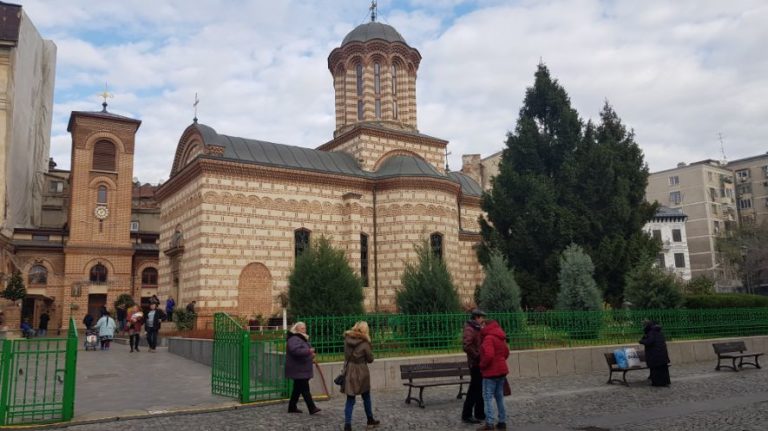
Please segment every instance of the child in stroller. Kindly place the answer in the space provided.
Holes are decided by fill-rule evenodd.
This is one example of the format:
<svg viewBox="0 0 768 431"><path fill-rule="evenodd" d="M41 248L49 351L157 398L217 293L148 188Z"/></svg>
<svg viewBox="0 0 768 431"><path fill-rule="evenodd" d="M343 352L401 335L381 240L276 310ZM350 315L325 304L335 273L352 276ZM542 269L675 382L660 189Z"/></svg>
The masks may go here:
<svg viewBox="0 0 768 431"><path fill-rule="evenodd" d="M96 350L99 339L98 335L98 331L94 329L87 329L85 333L85 337L84 348L86 351L91 350L95 351Z"/></svg>

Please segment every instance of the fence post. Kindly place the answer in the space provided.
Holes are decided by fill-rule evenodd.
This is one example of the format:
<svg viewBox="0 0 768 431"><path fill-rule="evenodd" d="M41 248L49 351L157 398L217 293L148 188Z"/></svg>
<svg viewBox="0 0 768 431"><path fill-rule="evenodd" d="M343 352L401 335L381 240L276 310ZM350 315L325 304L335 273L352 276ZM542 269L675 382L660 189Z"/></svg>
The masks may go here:
<svg viewBox="0 0 768 431"><path fill-rule="evenodd" d="M11 375L11 363L12 357L13 341L5 338L2 342L2 350L0 362L0 373L1 377L0 388L0 425L7 425L7 412Z"/></svg>
<svg viewBox="0 0 768 431"><path fill-rule="evenodd" d="M76 380L77 354L78 342L77 331L74 319L70 318L68 333L66 344L65 367L62 417L63 421L71 421L74 415L75 388Z"/></svg>
<svg viewBox="0 0 768 431"><path fill-rule="evenodd" d="M240 381L241 391L240 397L241 399L241 403L246 403L250 401L250 337L248 331L240 329L241 335L240 341L241 347L241 368L240 373L241 383Z"/></svg>

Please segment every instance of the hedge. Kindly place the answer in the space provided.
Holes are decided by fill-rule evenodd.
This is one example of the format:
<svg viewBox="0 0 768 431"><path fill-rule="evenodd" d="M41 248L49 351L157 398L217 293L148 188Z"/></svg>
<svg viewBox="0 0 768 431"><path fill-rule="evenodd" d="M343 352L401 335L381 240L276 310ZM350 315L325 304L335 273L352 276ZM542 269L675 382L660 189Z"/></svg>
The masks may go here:
<svg viewBox="0 0 768 431"><path fill-rule="evenodd" d="M768 296L746 294L724 293L719 294L699 295L688 295L684 297L684 307L691 309L733 308L741 308L768 307Z"/></svg>

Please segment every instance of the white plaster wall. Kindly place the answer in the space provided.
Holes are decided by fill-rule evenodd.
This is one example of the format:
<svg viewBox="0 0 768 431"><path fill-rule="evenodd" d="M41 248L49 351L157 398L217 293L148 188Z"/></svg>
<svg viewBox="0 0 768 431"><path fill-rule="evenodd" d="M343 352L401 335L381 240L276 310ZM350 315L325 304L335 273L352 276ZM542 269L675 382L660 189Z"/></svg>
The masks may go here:
<svg viewBox="0 0 768 431"><path fill-rule="evenodd" d="M673 272L686 281L691 279L691 265L689 253L685 226L685 222L681 221L658 221L654 220L644 225L644 229L650 236L654 230L661 230L662 247L661 253L665 254L665 265L667 269ZM685 264L685 268L676 268L674 256L677 252L684 254ZM672 231L678 228L681 232L681 242L674 242Z"/></svg>

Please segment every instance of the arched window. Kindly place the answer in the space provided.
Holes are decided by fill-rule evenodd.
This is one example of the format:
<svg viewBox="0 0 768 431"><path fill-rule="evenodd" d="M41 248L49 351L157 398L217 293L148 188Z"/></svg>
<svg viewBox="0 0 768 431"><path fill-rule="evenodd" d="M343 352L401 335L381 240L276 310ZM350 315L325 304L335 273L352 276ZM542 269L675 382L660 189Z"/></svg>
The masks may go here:
<svg viewBox="0 0 768 431"><path fill-rule="evenodd" d="M305 251L309 248L310 240L310 231L306 229L302 228L296 230L294 234L295 244L295 256L297 257L301 255Z"/></svg>
<svg viewBox="0 0 768 431"><path fill-rule="evenodd" d="M116 171L116 165L115 161L116 157L116 152L115 145L108 141L100 141L95 144L93 152L92 170L107 171L113 172Z"/></svg>
<svg viewBox="0 0 768 431"><path fill-rule="evenodd" d="M363 90L363 67L362 63L358 63L356 67L356 77L357 99L357 112L358 120L363 120L364 113Z"/></svg>
<svg viewBox="0 0 768 431"><path fill-rule="evenodd" d="M443 235L440 233L434 233L430 235L430 246L432 251L434 255L441 259L443 258Z"/></svg>
<svg viewBox="0 0 768 431"><path fill-rule="evenodd" d="M363 286L368 288L369 284L368 261L368 235L364 233L360 233L360 269L361 277L363 281Z"/></svg>
<svg viewBox="0 0 768 431"><path fill-rule="evenodd" d="M97 204L107 205L107 187L104 185L100 185L97 190Z"/></svg>
<svg viewBox="0 0 768 431"><path fill-rule="evenodd" d="M157 286L158 282L158 273L157 269L149 267L143 270L142 273L142 287L153 287Z"/></svg>
<svg viewBox="0 0 768 431"><path fill-rule="evenodd" d="M392 100L393 118L396 119L398 118L398 105L397 98L398 94L397 77L397 65L393 64L391 68L391 74L392 84L391 82L392 90Z"/></svg>
<svg viewBox="0 0 768 431"><path fill-rule="evenodd" d="M91 268L90 272L90 276L89 278L91 283L99 284L107 282L107 269L104 265L100 264L96 264Z"/></svg>
<svg viewBox="0 0 768 431"><path fill-rule="evenodd" d="M381 119L381 68L379 63L374 63L374 79L375 101L375 115L376 119Z"/></svg>
<svg viewBox="0 0 768 431"><path fill-rule="evenodd" d="M47 284L47 279L48 271L44 266L40 265L34 265L30 270L28 276L28 284L32 285L34 284L43 285Z"/></svg>

